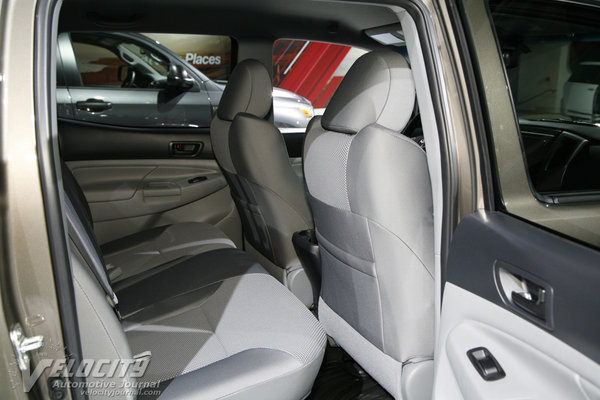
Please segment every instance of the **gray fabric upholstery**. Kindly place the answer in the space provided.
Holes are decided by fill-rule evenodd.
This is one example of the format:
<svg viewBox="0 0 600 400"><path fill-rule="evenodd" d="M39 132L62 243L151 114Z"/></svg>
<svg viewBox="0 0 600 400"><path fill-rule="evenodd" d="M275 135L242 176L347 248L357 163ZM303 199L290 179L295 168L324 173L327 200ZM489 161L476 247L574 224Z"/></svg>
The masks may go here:
<svg viewBox="0 0 600 400"><path fill-rule="evenodd" d="M293 247L291 238L294 232L313 228L312 217L303 184L291 165L283 137L277 128L265 118L272 102L270 77L264 65L255 60L244 60L237 65L224 93L216 115L211 124L211 141L215 156L227 179L237 208L242 220L245 241L269 261L285 271L274 276L283 276L282 282L292 289L301 286L287 282L298 275L297 271L301 266ZM312 302L313 296L296 293L308 305Z"/></svg>
<svg viewBox="0 0 600 400"><path fill-rule="evenodd" d="M151 352L150 362L145 374L136 380L141 383L160 382L160 398L171 399L193 398L214 399L220 398L241 399L303 399L310 391L324 355L326 336L319 323L300 301L247 255L236 249L220 249L200 254L160 272L150 271L122 281L119 292L124 318L120 323L91 271L71 246L71 261L75 286L75 294L84 358L130 359L132 354ZM120 388L123 383L130 386L134 378L127 375L123 378L115 377L115 387ZM143 298L136 302L137 295Z"/></svg>
<svg viewBox="0 0 600 400"><path fill-rule="evenodd" d="M221 231L212 225L195 222L187 222L163 226L133 234L105 244L101 246L106 264L120 269L121 273L112 281L117 282L186 256L190 256L221 248L235 248L235 244Z"/></svg>
<svg viewBox="0 0 600 400"><path fill-rule="evenodd" d="M358 59L349 71L331 99L323 116L322 124L325 129L332 131L350 134L355 134L366 126L373 123L394 131L400 131L405 127L413 111L415 95L415 88L411 72L405 59L394 52L386 50L372 52Z"/></svg>
<svg viewBox="0 0 600 400"><path fill-rule="evenodd" d="M133 352L152 351L153 357L150 367L143 379L149 381L166 381L211 365L218 361L252 349L283 352L287 357L283 359L282 369L256 378L255 384L282 374L298 371L322 357L325 344L325 333L311 313L280 284L272 277L264 273L247 273L215 282L211 294L207 296L204 291L187 292L179 296L162 301L125 319L124 327ZM299 398L307 392L305 387L303 392L286 398ZM240 379L233 374L227 373L231 382ZM232 390L226 386L220 390Z"/></svg>
<svg viewBox="0 0 600 400"><path fill-rule="evenodd" d="M282 135L273 124L248 114L241 113L236 116L230 128L230 152L239 178L255 200L263 217L270 243L270 258L276 265L287 267L298 264L297 257L292 245L292 234L297 231L312 228L312 217L303 185L291 167Z"/></svg>
<svg viewBox="0 0 600 400"><path fill-rule="evenodd" d="M237 114L242 112L251 114L263 119L268 113L272 106L272 86L270 77L264 65L256 60L250 59L246 59L237 64L229 79L219 104L217 112L219 119L223 120L232 121Z"/></svg>
<svg viewBox="0 0 600 400"><path fill-rule="evenodd" d="M156 269L137 276L131 279L122 281L115 285L115 291L122 303L120 311L124 318L160 301L165 301L185 293L208 288L214 283L247 273L267 273L251 256L244 252L236 249L221 249L200 254L182 261L171 267L163 270Z"/></svg>
<svg viewBox="0 0 600 400"><path fill-rule="evenodd" d="M78 252L74 251L73 242L69 242L70 259L78 323L82 349L82 357L86 359L132 359L131 350L124 332L112 308L107 300L104 292ZM116 387L122 387L122 385L132 385L136 380L128 374L121 378L116 374L102 378L91 376L87 377L87 383L92 384L112 384ZM129 399L134 397L121 392L115 399ZM108 373L107 368L99 369L103 373Z"/></svg>
<svg viewBox="0 0 600 400"><path fill-rule="evenodd" d="M306 390L311 384L320 365L320 358L304 366L298 366L298 361L281 351L265 349L253 349L240 352L232 356L216 362L208 367L182 376L168 383L164 395L159 398L197 399L189 387L200 386L204 388L201 398L212 399L245 400L272 400L303 399L309 394ZM260 381L259 385L250 385L250 383ZM274 377L265 380L268 375Z"/></svg>
<svg viewBox="0 0 600 400"><path fill-rule="evenodd" d="M376 51L362 56L349 71L322 118L316 118L307 134L304 152L304 169L321 253L322 271L321 301L330 312L319 315L334 340L343 335L342 345L374 378L386 383L385 387L399 398L399 376L396 382L365 358L366 351L358 352L357 334L399 366L411 360L432 358L434 337L434 267L432 198L426 156L419 146L400 133L412 113L415 96L410 70L402 56L390 51ZM341 325L334 316L338 316L345 322ZM352 329L353 333L345 333L344 329Z"/></svg>

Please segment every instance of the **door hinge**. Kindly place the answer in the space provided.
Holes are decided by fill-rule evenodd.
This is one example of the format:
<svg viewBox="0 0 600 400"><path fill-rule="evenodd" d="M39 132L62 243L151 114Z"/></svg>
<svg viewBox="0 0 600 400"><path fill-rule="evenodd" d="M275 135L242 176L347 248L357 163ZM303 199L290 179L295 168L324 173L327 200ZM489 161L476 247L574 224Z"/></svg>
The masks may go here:
<svg viewBox="0 0 600 400"><path fill-rule="evenodd" d="M26 337L20 324L17 323L12 326L10 333L10 337L18 364L19 369L22 371L28 370L30 362L29 352L39 349L43 346L44 342L43 336Z"/></svg>

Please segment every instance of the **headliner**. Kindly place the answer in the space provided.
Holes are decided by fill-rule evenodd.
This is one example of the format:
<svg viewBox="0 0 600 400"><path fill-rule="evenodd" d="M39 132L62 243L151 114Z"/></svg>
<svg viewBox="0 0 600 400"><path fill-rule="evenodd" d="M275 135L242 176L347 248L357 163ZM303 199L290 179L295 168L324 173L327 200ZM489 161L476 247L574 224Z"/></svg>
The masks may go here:
<svg viewBox="0 0 600 400"><path fill-rule="evenodd" d="M162 0L104 0L100 2L92 0L65 0L62 6L59 31L110 30L167 33L185 33L227 35L237 39L273 41L280 38L306 39L348 44L368 48L375 48L379 45L362 32L367 29L399 22L397 16L388 8L382 6L313 0Z"/></svg>

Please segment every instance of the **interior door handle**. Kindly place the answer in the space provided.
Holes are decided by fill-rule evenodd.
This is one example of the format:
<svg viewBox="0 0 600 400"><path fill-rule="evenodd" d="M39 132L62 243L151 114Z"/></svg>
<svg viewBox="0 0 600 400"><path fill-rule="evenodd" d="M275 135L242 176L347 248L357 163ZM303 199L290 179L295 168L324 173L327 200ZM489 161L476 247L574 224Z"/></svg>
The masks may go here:
<svg viewBox="0 0 600 400"><path fill-rule="evenodd" d="M170 154L177 157L193 157L200 153L203 147L203 142L170 142L169 146L170 150Z"/></svg>
<svg viewBox="0 0 600 400"><path fill-rule="evenodd" d="M112 103L99 99L90 98L84 101L80 101L76 102L76 109L89 112L98 112L107 110L112 108Z"/></svg>
<svg viewBox="0 0 600 400"><path fill-rule="evenodd" d="M529 319L552 330L553 324L552 308L553 292L551 285L539 278L506 263L498 261L495 267L495 277L500 295L508 306Z"/></svg>
<svg viewBox="0 0 600 400"><path fill-rule="evenodd" d="M535 288L529 291L523 292L519 292L513 291L511 294L511 299L517 307L525 311L542 320L546 320L546 290L534 284L527 282L527 286L535 285Z"/></svg>

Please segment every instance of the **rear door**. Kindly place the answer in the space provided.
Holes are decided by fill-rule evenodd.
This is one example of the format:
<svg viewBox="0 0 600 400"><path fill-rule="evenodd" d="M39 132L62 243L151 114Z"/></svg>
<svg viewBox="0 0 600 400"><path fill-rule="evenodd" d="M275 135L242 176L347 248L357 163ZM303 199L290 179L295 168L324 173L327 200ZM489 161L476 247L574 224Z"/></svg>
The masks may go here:
<svg viewBox="0 0 600 400"><path fill-rule="evenodd" d="M62 156L83 190L93 214L95 232L100 242L105 243L129 234L161 225L191 221L206 222L219 227L239 245L241 245L241 226L225 180L213 156L209 132L212 109L207 92L201 89L202 82L196 81L190 91L176 91L164 86L165 58L170 62L177 61L164 54L149 54L157 49L151 48L135 34L111 34L87 33L70 35L71 41L79 41L81 48L70 54L65 49L65 34L60 35L62 70L70 83L75 77L82 83L78 86L71 84L58 89L58 102L71 98L71 107L59 104L59 117L58 124ZM142 78L137 74L133 88L118 79L128 77L119 74L119 67L138 68L142 61L155 71ZM205 42L227 42L230 47L220 46L224 52L231 51L231 41L225 37L208 37L197 35L192 37L191 51L199 52ZM118 46L123 46L139 59L132 63L126 63L118 57ZM86 84L94 80L116 79L114 86ZM229 69L229 65L223 65L223 69ZM145 81L146 87L138 87Z"/></svg>
<svg viewBox="0 0 600 400"><path fill-rule="evenodd" d="M598 57L600 11L596 7L569 2L493 0L489 1L473 0L458 5L452 2L458 27L463 26L467 40L463 42L463 51L470 51L475 73L474 86L478 86L487 135L481 133L479 150L486 155L481 160L489 195L485 207L462 220L455 231L446 265L433 399L600 399L600 189L595 184L600 170L589 167L598 161L600 128L571 121L560 112L563 89L572 68L580 62ZM572 141L549 143L545 152L526 147L540 145L540 141L522 140L522 131L553 141L565 132L579 144L572 147ZM536 154L536 182L530 175L530 154ZM539 185L540 174L557 174L548 178L554 186Z"/></svg>

